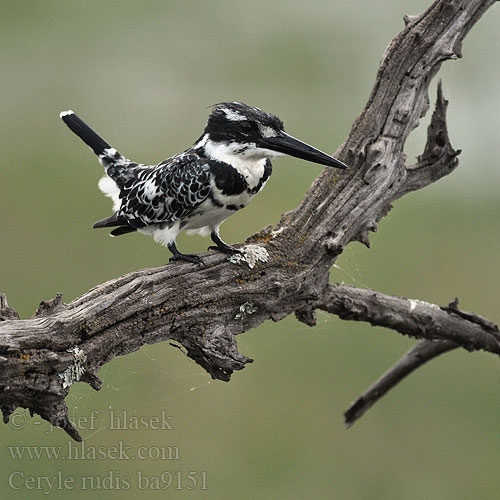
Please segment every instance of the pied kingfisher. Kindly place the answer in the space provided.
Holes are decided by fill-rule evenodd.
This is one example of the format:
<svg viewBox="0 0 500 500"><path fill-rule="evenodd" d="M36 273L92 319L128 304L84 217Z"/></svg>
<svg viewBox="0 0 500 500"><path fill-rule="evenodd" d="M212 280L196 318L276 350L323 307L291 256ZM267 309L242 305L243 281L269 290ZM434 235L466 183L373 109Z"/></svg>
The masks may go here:
<svg viewBox="0 0 500 500"><path fill-rule="evenodd" d="M272 171L270 158L277 158L286 154L323 165L345 169L346 165L330 156L296 139L285 132L283 123L278 117L240 102L225 102L214 106L202 135L192 147L153 166L135 163L121 155L93 130L71 110L62 112L60 116L67 126L87 144L98 157L106 172L97 185L104 194L112 199L114 214L95 223L94 228L115 227L110 234L116 236L136 231L153 236L154 241L168 247L172 255L171 260L182 260L194 263L203 263L197 255L183 254L176 247L175 240L180 231L185 230L188 234L199 233L205 236L209 235L216 246L208 248L232 254L240 251L221 240L219 230L221 223L233 213L245 207L256 194L263 189Z"/></svg>

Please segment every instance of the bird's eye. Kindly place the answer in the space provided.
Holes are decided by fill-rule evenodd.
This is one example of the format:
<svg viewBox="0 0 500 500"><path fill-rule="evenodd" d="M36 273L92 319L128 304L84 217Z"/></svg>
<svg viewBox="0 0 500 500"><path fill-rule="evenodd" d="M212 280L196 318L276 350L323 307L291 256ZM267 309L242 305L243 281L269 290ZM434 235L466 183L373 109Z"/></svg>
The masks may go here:
<svg viewBox="0 0 500 500"><path fill-rule="evenodd" d="M245 132L249 132L253 130L254 129L254 125L250 122L246 121L242 121L240 125L243 131Z"/></svg>

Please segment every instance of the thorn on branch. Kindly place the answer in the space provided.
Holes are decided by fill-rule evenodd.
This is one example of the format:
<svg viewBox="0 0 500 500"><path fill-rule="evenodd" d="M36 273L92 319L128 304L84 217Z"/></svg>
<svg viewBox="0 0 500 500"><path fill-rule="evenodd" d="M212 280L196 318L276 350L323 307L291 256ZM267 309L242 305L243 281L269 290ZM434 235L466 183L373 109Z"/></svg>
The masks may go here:
<svg viewBox="0 0 500 500"><path fill-rule="evenodd" d="M454 314L460 317L478 325L496 336L500 341L500 334L498 326L493 322L473 313L463 311L458 308L459 301L456 296L455 299L449 303L448 307L442 307L441 309L449 313Z"/></svg>
<svg viewBox="0 0 500 500"><path fill-rule="evenodd" d="M457 39L457 40L453 47L453 52L457 59L461 59L463 57L462 48L462 41L459 39Z"/></svg>
<svg viewBox="0 0 500 500"><path fill-rule="evenodd" d="M99 391L102 387L102 380L95 374L89 371L85 371L81 377L80 380L89 384L94 390Z"/></svg>
<svg viewBox="0 0 500 500"><path fill-rule="evenodd" d="M405 26L408 26L417 22L421 17L421 15L413 15L405 14L403 17L403 19Z"/></svg>
<svg viewBox="0 0 500 500"><path fill-rule="evenodd" d="M368 231L362 231L355 239L364 245L368 248L370 248L370 243L368 235Z"/></svg>
<svg viewBox="0 0 500 500"><path fill-rule="evenodd" d="M64 308L68 306L62 302L62 293L57 293L55 298L48 301L42 301L39 306L34 315L34 317L44 317L49 316L58 312Z"/></svg>
<svg viewBox="0 0 500 500"><path fill-rule="evenodd" d="M234 335L223 326L218 326L211 332L207 329L200 327L192 327L190 336L182 339L177 339L183 346L186 350L187 355L206 370L214 379L225 381L229 381L234 370L242 370L247 363L253 362L254 360L243 355L238 351L236 341Z"/></svg>
<svg viewBox="0 0 500 500"><path fill-rule="evenodd" d="M17 407L17 405L13 403L9 404L4 404L0 407L2 411L3 419L4 424L8 424L10 417Z"/></svg>
<svg viewBox="0 0 500 500"><path fill-rule="evenodd" d="M0 321L16 319L20 319L19 314L8 304L6 294L1 292L0 297Z"/></svg>
<svg viewBox="0 0 500 500"><path fill-rule="evenodd" d="M316 326L316 318L315 311L312 307L309 307L301 309L295 311L295 315L298 321L299 321L311 327Z"/></svg>

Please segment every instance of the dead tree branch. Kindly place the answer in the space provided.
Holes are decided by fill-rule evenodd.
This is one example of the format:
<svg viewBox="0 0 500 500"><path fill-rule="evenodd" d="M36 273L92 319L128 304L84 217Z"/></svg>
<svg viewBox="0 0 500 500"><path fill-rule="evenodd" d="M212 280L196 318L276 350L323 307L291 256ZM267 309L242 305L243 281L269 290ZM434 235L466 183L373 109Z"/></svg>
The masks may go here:
<svg viewBox="0 0 500 500"><path fill-rule="evenodd" d="M202 255L207 268L181 263L133 272L98 286L68 304L63 303L60 295L41 305L33 318L20 320L4 296L0 296L0 405L6 423L16 407L24 407L66 430L74 439L82 439L68 419L65 399L72 383L81 379L98 391L101 383L97 375L100 367L116 356L131 353L143 345L170 339L182 344L186 353L217 379L228 380L234 370L240 370L251 360L238 352L235 336L268 320L279 321L293 312L302 323L314 325L314 309L321 308L345 319L364 321L394 329L401 333L426 340L419 344L357 402L346 414L347 422L352 423L381 395L407 374L427 360L455 346L500 354L498 328L488 321L460 310L454 305L444 308L370 291L329 285L329 270L346 245L355 240L369 246L368 232L376 230L378 222L390 209L392 202L410 191L420 189L446 175L458 165L457 156L449 141L446 125L446 104L439 86L438 97L424 152L416 165L405 167L404 145L407 138L429 108L428 85L444 60L461 57L461 40L495 0L436 0L421 16L405 17L406 26L392 41L384 54L370 98L343 145L335 154L352 168L341 173L326 169L315 181L299 206L283 216L276 228L267 227L246 241L254 246L246 254L256 258L251 268L247 262L234 263L217 253Z"/></svg>

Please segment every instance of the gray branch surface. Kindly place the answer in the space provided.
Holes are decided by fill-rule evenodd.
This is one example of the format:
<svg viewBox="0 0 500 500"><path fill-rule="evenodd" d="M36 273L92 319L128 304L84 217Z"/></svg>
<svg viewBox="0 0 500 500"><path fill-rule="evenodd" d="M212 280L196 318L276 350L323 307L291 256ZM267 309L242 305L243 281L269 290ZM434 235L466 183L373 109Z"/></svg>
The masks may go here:
<svg viewBox="0 0 500 500"><path fill-rule="evenodd" d="M495 0L436 0L421 16L405 16L405 27L391 42L383 56L370 98L336 156L352 167L347 171L323 170L297 208L283 216L275 229L269 226L246 240L247 255L256 257L255 244L261 254L252 267L246 262L230 262L220 253L203 254L206 268L178 262L160 268L139 270L97 286L67 305L60 296L42 303L32 319L22 319L0 294L0 406L6 423L16 407L26 408L67 431L76 441L82 438L69 420L65 399L73 382L84 381L97 390L102 386L97 374L101 366L115 357L135 351L145 344L169 340L179 343L188 355L216 379L228 381L232 373L253 361L237 351L236 336L270 319L277 322L293 312L299 320L313 327L315 309L322 309L347 320L366 321L423 340L346 411L346 423L351 424L381 396L414 369L443 352L458 347L500 354L500 336L496 325L476 315L458 310L458 301L443 308L420 301L388 296L379 292L329 284L329 270L346 245L355 240L369 246L368 235L391 208L391 202L450 173L458 164L457 154L450 144L446 124L446 103L440 87L423 154L415 165L405 166L404 142L429 108L428 85L444 60L461 57L461 40Z"/></svg>

